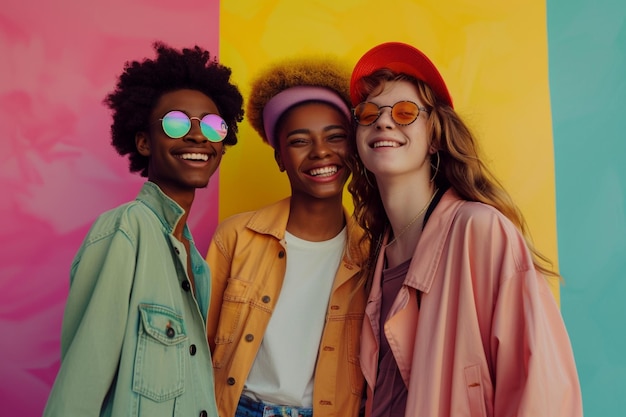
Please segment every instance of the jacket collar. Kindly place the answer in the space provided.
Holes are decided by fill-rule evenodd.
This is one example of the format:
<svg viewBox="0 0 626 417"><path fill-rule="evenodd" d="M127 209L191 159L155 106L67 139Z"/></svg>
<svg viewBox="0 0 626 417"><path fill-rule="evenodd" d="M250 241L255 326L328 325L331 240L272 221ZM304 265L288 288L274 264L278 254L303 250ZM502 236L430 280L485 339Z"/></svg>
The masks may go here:
<svg viewBox="0 0 626 417"><path fill-rule="evenodd" d="M290 198L286 198L282 200L261 208L254 212L247 224L246 227L260 234L267 234L273 236L277 239L283 241L289 214L290 202Z"/></svg>
<svg viewBox="0 0 626 417"><path fill-rule="evenodd" d="M184 213L184 209L168 196L153 182L146 181L143 185L136 199L146 205L157 216L168 233L172 233L176 225L177 225ZM191 240L191 236L186 224L184 230L185 237Z"/></svg>
<svg viewBox="0 0 626 417"><path fill-rule="evenodd" d="M258 233L271 235L282 242L284 238L290 210L290 197L264 207L254 212L247 224L246 227ZM361 243L361 239L364 233L352 215L350 216L344 206L344 214L346 221L347 228L348 250L344 257L350 262L360 267L366 257L368 246Z"/></svg>
<svg viewBox="0 0 626 417"><path fill-rule="evenodd" d="M444 194L432 213L424 229L417 245L408 269L404 284L425 293L429 292L432 286L437 266L440 262L447 237L456 213L464 202L453 189L448 189ZM378 259L376 270L377 274L382 271L382 266L384 263L384 249L389 237L388 234L384 237L382 249Z"/></svg>

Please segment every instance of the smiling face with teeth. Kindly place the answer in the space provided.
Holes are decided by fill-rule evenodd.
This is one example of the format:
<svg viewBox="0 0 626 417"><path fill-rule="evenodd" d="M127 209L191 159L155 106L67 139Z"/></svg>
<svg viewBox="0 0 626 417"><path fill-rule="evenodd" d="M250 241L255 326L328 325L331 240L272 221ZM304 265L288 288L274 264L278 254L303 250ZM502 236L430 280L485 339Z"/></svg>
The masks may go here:
<svg viewBox="0 0 626 417"><path fill-rule="evenodd" d="M137 150L143 155L149 157L148 180L157 184L165 193L176 201L178 196L194 194L196 188L203 188L207 186L211 176L217 169L222 158L223 143L210 142L203 134L200 128L198 119L192 120L192 128L183 138L173 139L165 134L159 121L162 116L172 110L179 110L191 117L202 117L208 113L219 114L217 106L212 99L197 90L182 89L163 94L152 111L149 132L139 132L136 137Z"/></svg>
<svg viewBox="0 0 626 417"><path fill-rule="evenodd" d="M277 126L277 133L278 145L275 156L280 169L286 171L289 178L293 198L311 198L320 199L333 198L341 200L344 185L350 173L344 163L349 147L349 122L343 113L330 104L316 102L308 102L292 108L283 115Z"/></svg>
<svg viewBox="0 0 626 417"><path fill-rule="evenodd" d="M428 180L430 176L430 155L436 151L430 145L429 131L426 120L428 116L428 112L420 112L418 118L409 125L399 125L394 122L391 116L389 107L381 108L381 115L374 123L368 126L358 125L356 131L356 140L358 153L366 168L372 172L380 180L389 175L395 175L412 172L421 178ZM411 101L423 107L424 104L419 95L416 86L408 81L401 80L387 82L365 99L380 106L390 106L400 101Z"/></svg>

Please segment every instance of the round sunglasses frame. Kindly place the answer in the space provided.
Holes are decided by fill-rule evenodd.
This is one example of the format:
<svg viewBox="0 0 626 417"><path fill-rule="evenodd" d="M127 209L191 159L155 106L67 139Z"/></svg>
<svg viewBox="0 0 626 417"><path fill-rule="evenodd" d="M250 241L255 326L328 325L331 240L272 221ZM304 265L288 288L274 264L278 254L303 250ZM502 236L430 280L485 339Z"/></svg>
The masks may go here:
<svg viewBox="0 0 626 417"><path fill-rule="evenodd" d="M353 116L356 123L362 126L370 126L374 124L380 117L382 113L381 109L387 108L391 109L390 115L395 124L402 126L407 126L413 123L419 116L420 112L425 111L423 112L429 113L428 109L422 106L420 106L416 103L412 101L406 100L402 100L391 105L379 106L375 103L369 101L365 101L360 103L352 109ZM408 103L414 105L417 111L414 118L410 122L404 123L399 122L394 115L394 110L398 104L405 104ZM359 118L358 109L368 105L375 106L377 109L376 117L369 123L362 123Z"/></svg>
<svg viewBox="0 0 626 417"><path fill-rule="evenodd" d="M180 139L190 132L193 120L198 120L203 136L209 141L215 143L221 142L226 138L228 131L228 125L220 115L211 113L204 115L202 118L198 117L191 117L182 111L178 110L170 110L163 117L158 119L161 123L161 127L166 135L172 139ZM170 126L167 126L168 120L178 117L183 116L185 117L177 119L177 121L186 121L188 124L185 132L179 135L173 134ZM212 123L207 122L206 118L216 119L222 129L220 130L215 128ZM217 133L217 137L213 135Z"/></svg>

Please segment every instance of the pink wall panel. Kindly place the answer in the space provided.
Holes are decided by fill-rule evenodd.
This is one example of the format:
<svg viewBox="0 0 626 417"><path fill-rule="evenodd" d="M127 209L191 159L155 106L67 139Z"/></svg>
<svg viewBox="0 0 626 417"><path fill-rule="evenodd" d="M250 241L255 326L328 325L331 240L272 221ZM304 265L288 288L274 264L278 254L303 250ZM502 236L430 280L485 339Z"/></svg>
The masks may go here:
<svg viewBox="0 0 626 417"><path fill-rule="evenodd" d="M0 15L0 242L0 329L3 339L0 345L0 415L40 416L58 367L60 327L68 287L70 262L88 228L98 214L134 197L144 179L127 171L127 161L116 154L109 144L110 114L101 101L113 86L126 61L153 56L152 41L159 40L178 48L199 44L218 56L219 1L112 0L105 2L88 2L77 0L3 0ZM201 252L205 251L217 220L217 177L213 177L209 188L197 194L190 224Z"/></svg>

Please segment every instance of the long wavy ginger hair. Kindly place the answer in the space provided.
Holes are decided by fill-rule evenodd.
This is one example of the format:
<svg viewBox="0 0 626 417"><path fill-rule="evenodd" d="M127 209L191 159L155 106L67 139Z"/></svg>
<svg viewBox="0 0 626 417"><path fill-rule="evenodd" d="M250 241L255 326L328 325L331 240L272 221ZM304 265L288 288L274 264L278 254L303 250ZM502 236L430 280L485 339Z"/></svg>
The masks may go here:
<svg viewBox="0 0 626 417"><path fill-rule="evenodd" d="M519 229L532 253L535 267L545 275L560 276L552 268L552 262L534 247L526 222L521 212L508 193L479 157L479 151L477 143L471 132L452 107L438 100L430 87L422 81L411 76L386 69L381 69L361 79L358 87L361 98L381 90L386 82L399 81L409 81L417 87L418 95L428 110L427 124L433 147L438 150L440 161L437 171L432 167L436 187L451 187L465 200L484 203L494 207L506 216ZM390 226L379 192L374 175L365 168L353 142L354 148L347 162L352 171L352 178L348 186L354 201L356 219L366 233L364 238L371 239L369 255L366 263L367 273L370 277L380 249L383 235ZM436 161L430 165L437 166Z"/></svg>

